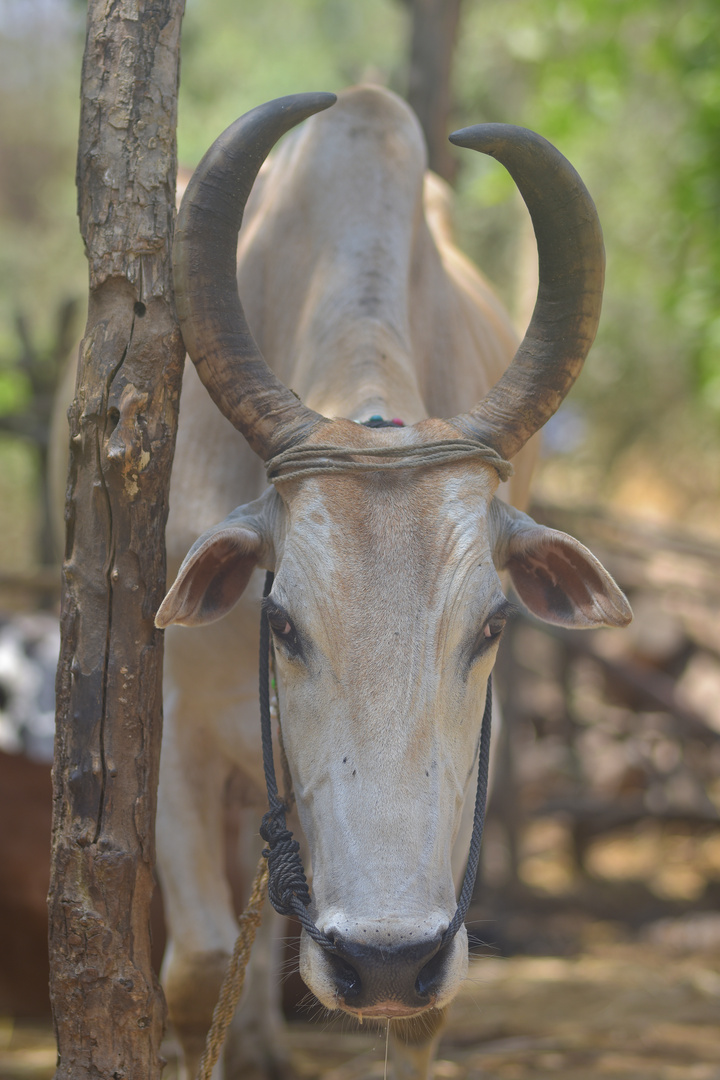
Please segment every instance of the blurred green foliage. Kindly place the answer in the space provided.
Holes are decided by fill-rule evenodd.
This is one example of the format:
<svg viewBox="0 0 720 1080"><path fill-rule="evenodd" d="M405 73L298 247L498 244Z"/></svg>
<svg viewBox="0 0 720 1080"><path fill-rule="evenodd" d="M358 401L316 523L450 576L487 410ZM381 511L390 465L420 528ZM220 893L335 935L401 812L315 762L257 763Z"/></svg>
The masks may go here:
<svg viewBox="0 0 720 1080"><path fill-rule="evenodd" d="M179 99L179 155L182 162L196 163L218 133L245 111L273 97L310 90L335 90L369 78L400 89L405 49L405 14L400 4L384 0L283 0L260 3L232 0L187 0L183 29L181 85Z"/></svg>
<svg viewBox="0 0 720 1080"><path fill-rule="evenodd" d="M590 423L591 436L579 452L622 463L629 451L654 455L679 483L720 493L720 7L711 0L464 0L453 82L455 127L486 120L520 123L544 133L573 161L596 199L606 234L608 277L603 324L592 356L570 402ZM13 408L23 395L7 379L7 362L13 352L15 312L26 311L40 340L51 329L54 312L67 294L83 293L85 272L75 219L73 179L84 5L80 0L0 0L0 409ZM409 4L394 0L276 0L187 0L179 107L179 148L181 161L192 166L220 130L246 109L273 96L308 89L332 89L370 78L403 92L409 34ZM522 215L510 182L495 163L462 151L457 212L458 241L475 256L512 306L522 260Z"/></svg>
<svg viewBox="0 0 720 1080"><path fill-rule="evenodd" d="M77 135L79 88L78 77L84 18L79 10L46 0L0 0L0 415L26 407L31 384L24 371L11 369L14 360L22 354L22 343L16 329L19 314L26 316L34 340L42 351L50 351L59 307L66 298L82 295L86 287L86 270L75 215L74 175Z"/></svg>
<svg viewBox="0 0 720 1080"><path fill-rule="evenodd" d="M574 162L596 200L605 232L608 268L603 320L597 343L573 397L586 409L606 461L635 443L666 459L677 481L719 489L720 345L720 8L714 0L687 0L681 6L669 0L516 0L467 3L455 69L458 120L463 124L488 119L524 124L545 134ZM463 186L471 182L476 203L492 205L507 182L477 162L467 166ZM698 456L706 466L698 478Z"/></svg>

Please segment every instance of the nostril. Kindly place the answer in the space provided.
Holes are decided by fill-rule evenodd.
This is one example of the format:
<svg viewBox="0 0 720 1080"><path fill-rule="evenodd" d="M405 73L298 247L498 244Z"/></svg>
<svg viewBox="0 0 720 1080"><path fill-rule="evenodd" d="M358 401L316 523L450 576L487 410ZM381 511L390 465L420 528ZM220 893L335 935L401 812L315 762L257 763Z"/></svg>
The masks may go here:
<svg viewBox="0 0 720 1080"><path fill-rule="evenodd" d="M446 963L452 944L443 946L441 937L411 941L405 940L401 945L389 943L381 947L334 935L332 947L324 953L337 1000L354 1010L367 1011L375 1006L393 1002L397 1007L423 1009L431 1006L444 979Z"/></svg>
<svg viewBox="0 0 720 1080"><path fill-rule="evenodd" d="M421 969L415 983L415 989L418 996L424 999L428 999L436 993L443 978L446 961L452 944L452 941L439 949Z"/></svg>
<svg viewBox="0 0 720 1080"><path fill-rule="evenodd" d="M328 953L328 959L337 991L347 1002L358 997L362 989L360 976L353 966L336 954Z"/></svg>

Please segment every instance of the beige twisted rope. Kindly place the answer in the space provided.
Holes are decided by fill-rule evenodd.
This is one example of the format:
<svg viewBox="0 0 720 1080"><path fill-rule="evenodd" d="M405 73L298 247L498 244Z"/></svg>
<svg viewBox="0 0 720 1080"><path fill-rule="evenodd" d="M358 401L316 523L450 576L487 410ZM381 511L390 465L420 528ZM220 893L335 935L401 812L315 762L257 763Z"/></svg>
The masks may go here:
<svg viewBox="0 0 720 1080"><path fill-rule="evenodd" d="M231 1021L241 994L251 950L262 915L262 910L267 890L268 868L266 859L262 856L256 871L249 902L238 920L240 928L231 959L221 987L219 999L214 1011L198 1073L198 1080L209 1080L220 1053Z"/></svg>
<svg viewBox="0 0 720 1080"><path fill-rule="evenodd" d="M255 937L261 920L263 905L267 894L268 864L264 854L258 863L248 904L238 919L239 930L232 955L220 991L218 1002L214 1011L198 1073L198 1080L209 1080L219 1057L231 1021L243 990L245 975ZM286 804L291 805L294 799L290 774L279 725L279 708L277 696L277 680L274 649L270 649L270 664L272 675L272 690L270 698L271 718L277 722L283 768Z"/></svg>
<svg viewBox="0 0 720 1080"><path fill-rule="evenodd" d="M317 446L298 445L280 453L265 463L268 479L272 484L320 474L347 473L429 467L462 460L481 460L495 468L503 482L513 473L513 466L490 447L471 439L458 438L417 445L381 446L352 448L333 445Z"/></svg>

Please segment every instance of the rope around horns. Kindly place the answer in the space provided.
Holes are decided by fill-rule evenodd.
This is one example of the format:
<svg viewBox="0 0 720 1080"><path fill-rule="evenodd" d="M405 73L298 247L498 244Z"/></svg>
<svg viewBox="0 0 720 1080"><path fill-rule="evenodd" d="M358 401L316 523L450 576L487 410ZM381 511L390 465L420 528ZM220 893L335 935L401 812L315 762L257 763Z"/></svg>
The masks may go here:
<svg viewBox="0 0 720 1080"><path fill-rule="evenodd" d="M472 439L458 438L438 441L429 444L351 448L329 444L325 445L291 447L268 460L266 467L268 480L273 483L298 479L316 475L428 467L464 460L479 460L491 465L497 472L502 482L513 474L513 465L504 459L492 448Z"/></svg>

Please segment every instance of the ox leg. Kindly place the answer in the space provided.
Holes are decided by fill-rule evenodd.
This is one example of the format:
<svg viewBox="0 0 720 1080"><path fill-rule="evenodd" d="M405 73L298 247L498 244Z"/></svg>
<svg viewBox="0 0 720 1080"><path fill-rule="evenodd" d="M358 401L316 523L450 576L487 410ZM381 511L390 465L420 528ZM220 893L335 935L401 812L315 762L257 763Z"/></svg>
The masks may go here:
<svg viewBox="0 0 720 1080"><path fill-rule="evenodd" d="M394 1080L427 1080L432 1074L432 1068L446 1015L445 1009L436 1009L412 1019L391 1021L390 1030L390 1044L394 1076Z"/></svg>
<svg viewBox="0 0 720 1080"><path fill-rule="evenodd" d="M207 752L207 735L176 728L171 721L165 731L158 815L158 868L165 900L169 939L161 974L171 1021L183 1053L183 1080L192 1080L196 1076L222 982L238 931L231 891L227 878L224 825L226 781L233 768L221 754ZM229 1080L264 1080L290 1076L289 1062L284 1052L279 987L283 922L267 903L247 972L242 1000L233 1019L219 1065L212 1076ZM257 831L262 811L244 808L240 811L239 866L247 894L263 846Z"/></svg>
<svg viewBox="0 0 720 1080"><path fill-rule="evenodd" d="M225 1080L252 1080L266 1078L287 1080L292 1074L289 1057L285 1047L284 1028L280 997L283 937L286 921L276 914L266 899L261 923L254 943L246 976L244 992L228 1033L224 1054ZM240 858L246 880L251 882L264 844L257 833L262 811L251 809L241 813Z"/></svg>
<svg viewBox="0 0 720 1080"><path fill-rule="evenodd" d="M164 897L168 939L161 977L168 1006L168 1013L183 1052L185 1077L196 1077L207 1032L236 935L236 925L229 886L225 874L223 832L223 793L230 767L207 748L207 740L186 729L177 731L170 710L163 740L157 823L158 870Z"/></svg>

